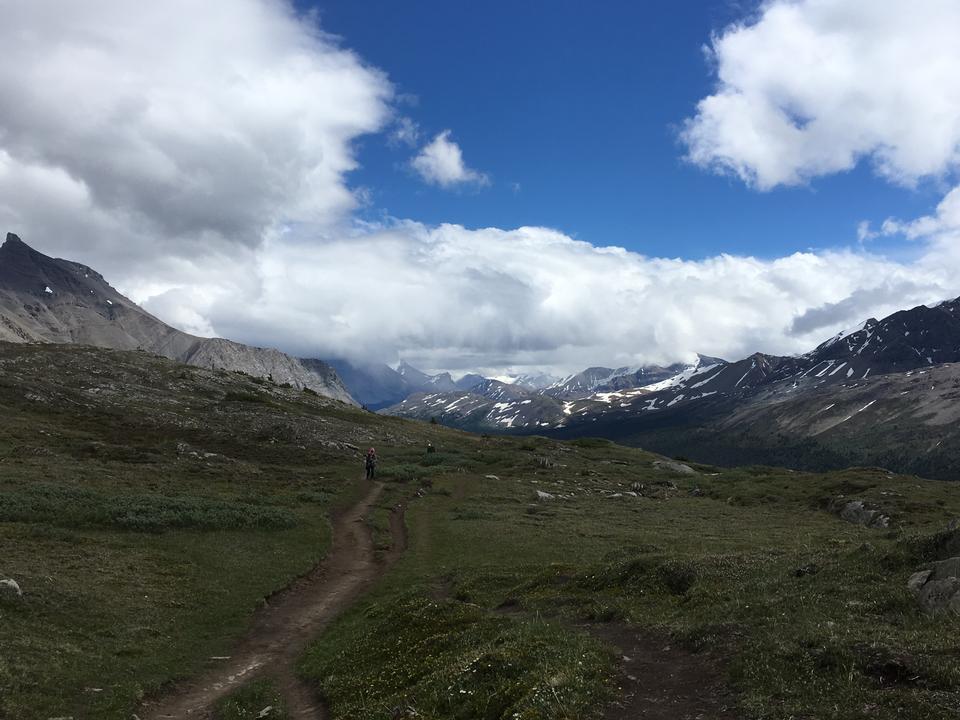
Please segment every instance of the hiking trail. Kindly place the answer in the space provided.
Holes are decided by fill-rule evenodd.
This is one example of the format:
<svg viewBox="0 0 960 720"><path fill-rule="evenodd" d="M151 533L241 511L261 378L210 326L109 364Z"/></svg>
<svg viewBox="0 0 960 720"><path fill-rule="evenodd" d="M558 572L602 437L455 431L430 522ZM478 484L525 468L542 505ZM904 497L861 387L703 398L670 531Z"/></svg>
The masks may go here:
<svg viewBox="0 0 960 720"><path fill-rule="evenodd" d="M328 714L313 689L296 675L295 664L311 642L329 622L351 605L387 568L405 549L407 540L402 507L394 508L390 520L392 546L384 562L376 559L371 532L364 521L383 491L383 483L376 482L359 502L332 519L332 540L329 552L314 569L268 599L264 607L257 611L246 634L241 638L228 658L209 660L213 664L194 678L175 684L158 696L144 703L137 715L142 720L205 719L211 717L213 704L254 679L267 678L276 682L289 717L299 720L325 720Z"/></svg>

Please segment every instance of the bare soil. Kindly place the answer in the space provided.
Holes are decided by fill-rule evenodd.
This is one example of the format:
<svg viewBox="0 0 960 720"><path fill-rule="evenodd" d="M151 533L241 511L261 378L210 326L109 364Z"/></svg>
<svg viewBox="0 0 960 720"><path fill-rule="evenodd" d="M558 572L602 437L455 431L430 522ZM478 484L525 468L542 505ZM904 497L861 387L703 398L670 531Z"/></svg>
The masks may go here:
<svg viewBox="0 0 960 720"><path fill-rule="evenodd" d="M383 562L376 561L373 543L365 518L374 506L384 486L375 482L361 501L333 519L333 538L329 553L313 570L267 600L263 608L256 613L249 630L227 659L211 659L209 668L195 678L171 686L165 693L145 703L138 714L141 720L204 719L211 718L213 703L254 679L271 678L277 683L289 716L298 720L325 720L328 714L311 687L297 677L294 666L308 645L329 622L351 605L384 571L387 565L406 548L406 535L402 507L398 506L391 516L392 548Z"/></svg>
<svg viewBox="0 0 960 720"><path fill-rule="evenodd" d="M588 631L615 648L620 658L619 699L608 707L602 718L607 720L737 720L736 701L723 672L721 659L706 653L694 653L673 643L668 637L643 632L621 624L589 626Z"/></svg>

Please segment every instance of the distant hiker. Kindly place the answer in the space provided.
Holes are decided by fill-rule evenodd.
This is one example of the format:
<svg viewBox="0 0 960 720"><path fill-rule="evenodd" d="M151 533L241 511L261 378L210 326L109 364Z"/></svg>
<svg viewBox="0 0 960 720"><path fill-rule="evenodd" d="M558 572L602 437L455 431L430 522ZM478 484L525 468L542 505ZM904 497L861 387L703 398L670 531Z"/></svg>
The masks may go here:
<svg viewBox="0 0 960 720"><path fill-rule="evenodd" d="M365 460L366 480L373 480L375 476L377 463L378 459L374 448L371 447L366 454Z"/></svg>
<svg viewBox="0 0 960 720"><path fill-rule="evenodd" d="M432 444L431 442L428 442L426 449L426 454L430 454L435 452L435 448Z"/></svg>

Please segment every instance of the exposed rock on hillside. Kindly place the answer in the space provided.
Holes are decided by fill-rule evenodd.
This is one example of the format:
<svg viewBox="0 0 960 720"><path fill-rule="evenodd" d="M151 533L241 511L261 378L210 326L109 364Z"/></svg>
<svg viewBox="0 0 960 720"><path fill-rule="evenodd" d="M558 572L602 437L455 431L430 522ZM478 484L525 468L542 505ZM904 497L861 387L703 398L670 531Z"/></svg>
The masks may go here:
<svg viewBox="0 0 960 720"><path fill-rule="evenodd" d="M143 350L181 362L206 368L241 371L253 376L271 378L278 383L287 383L299 389L307 388L322 395L350 403L354 401L331 367L318 360L303 361L274 349L254 347L219 338L201 338L177 330L151 315L110 286L100 274L85 265L47 256L32 249L15 235L9 234L0 249L0 341L81 344L123 350Z"/></svg>
<svg viewBox="0 0 960 720"><path fill-rule="evenodd" d="M10 594L15 595L18 597L22 597L23 593L18 583L12 579L0 579L0 594Z"/></svg>
<svg viewBox="0 0 960 720"><path fill-rule="evenodd" d="M921 608L927 613L935 614L947 611L960 614L960 556L933 563L929 568L918 572L911 576L908 582L908 588L915 596Z"/></svg>

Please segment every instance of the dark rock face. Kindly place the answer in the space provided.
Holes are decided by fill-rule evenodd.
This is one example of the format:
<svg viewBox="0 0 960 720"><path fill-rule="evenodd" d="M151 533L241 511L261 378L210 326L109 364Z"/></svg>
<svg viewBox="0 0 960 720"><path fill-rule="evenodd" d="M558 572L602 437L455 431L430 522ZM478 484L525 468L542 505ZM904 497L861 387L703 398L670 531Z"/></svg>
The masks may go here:
<svg viewBox="0 0 960 720"><path fill-rule="evenodd" d="M220 338L201 338L176 330L148 313L110 286L101 275L85 265L47 256L32 249L15 235L9 234L0 249L0 341L82 344L124 350L142 349L183 363L209 368L237 371L312 390L322 395L350 403L354 402L333 369L320 361L303 361L274 349L252 347Z"/></svg>
<svg viewBox="0 0 960 720"><path fill-rule="evenodd" d="M449 373L444 372L436 375L429 375L403 361L396 371L383 363L365 362L353 359L338 358L326 361L334 367L353 397L368 409L377 410L400 403L410 396L417 393L444 393L470 389L486 379L477 375L467 375L459 381L454 381Z"/></svg>
<svg viewBox="0 0 960 720"><path fill-rule="evenodd" d="M872 376L909 371L940 364L960 361L960 299L931 307L921 306L898 312L882 320L868 319L860 329L833 337L801 359L804 365L802 376L818 379L830 385L865 379Z"/></svg>
<svg viewBox="0 0 960 720"><path fill-rule="evenodd" d="M351 394L359 403L374 411L401 402L411 393L409 387L403 376L385 364L373 363L364 363L343 359L331 359L327 361L336 371Z"/></svg>

